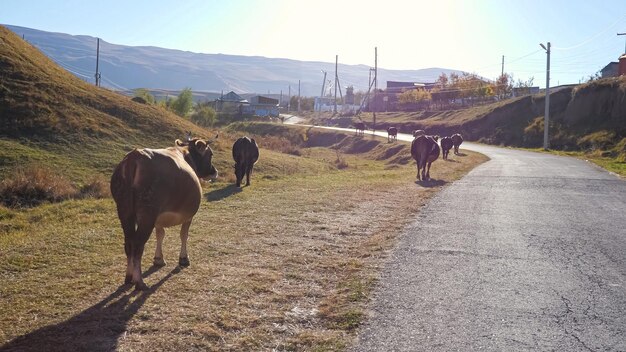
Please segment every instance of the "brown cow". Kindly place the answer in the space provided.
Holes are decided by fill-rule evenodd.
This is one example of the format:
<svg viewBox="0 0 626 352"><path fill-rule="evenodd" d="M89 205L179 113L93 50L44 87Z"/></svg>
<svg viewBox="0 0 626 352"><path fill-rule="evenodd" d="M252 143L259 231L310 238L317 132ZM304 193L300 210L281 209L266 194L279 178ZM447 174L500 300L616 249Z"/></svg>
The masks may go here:
<svg viewBox="0 0 626 352"><path fill-rule="evenodd" d="M233 158L235 161L235 166L236 184L240 188L244 173L246 177L246 186L250 186L250 175L253 169L254 164L256 163L259 157L259 150L255 140L246 136L237 139L233 145L232 152Z"/></svg>
<svg viewBox="0 0 626 352"><path fill-rule="evenodd" d="M397 141L397 135L398 131L396 127L389 127L387 128L388 136L388 141L389 143L391 138L392 138Z"/></svg>
<svg viewBox="0 0 626 352"><path fill-rule="evenodd" d="M452 149L453 145L453 142L451 138L449 137L443 137L440 142L442 151L442 155L444 160L447 160L450 149Z"/></svg>
<svg viewBox="0 0 626 352"><path fill-rule="evenodd" d="M411 155L416 160L417 166L417 180L430 180L429 172L431 165L439 156L440 150L439 146L432 136L421 135L414 139L411 145ZM421 179L420 176L420 169L421 171Z"/></svg>
<svg viewBox="0 0 626 352"><path fill-rule="evenodd" d="M179 266L190 266L186 246L190 224L200 205L202 193L199 178L217 178L218 172L212 164L213 153L207 141L197 138L188 138L186 143L176 139L176 146L164 149L136 149L128 153L115 169L111 179L111 192L116 203L118 215L122 226L125 238L125 250L127 258L127 267L125 283L134 283L137 290L148 289L141 277L141 261L145 244L156 227L157 242L154 261L154 265L159 266L165 265L162 252L162 242L165 235L164 228L182 224L180 233L181 241L181 249L179 259Z"/></svg>
<svg viewBox="0 0 626 352"><path fill-rule="evenodd" d="M454 149L454 154L458 155L459 153L459 146L462 144L463 140L461 134L456 133L458 134L453 134L451 137L453 143Z"/></svg>
<svg viewBox="0 0 626 352"><path fill-rule="evenodd" d="M357 122L353 124L356 130L356 135L364 135L364 130L365 132L366 127L364 122Z"/></svg>

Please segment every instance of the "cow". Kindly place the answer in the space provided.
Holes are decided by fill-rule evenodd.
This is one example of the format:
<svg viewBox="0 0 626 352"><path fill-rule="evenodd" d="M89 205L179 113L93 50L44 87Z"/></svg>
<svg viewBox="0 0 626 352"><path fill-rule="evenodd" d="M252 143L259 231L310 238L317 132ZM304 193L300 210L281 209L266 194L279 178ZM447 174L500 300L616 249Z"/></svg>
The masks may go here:
<svg viewBox="0 0 626 352"><path fill-rule="evenodd" d="M388 142L390 142L391 137L392 139L397 141L397 135L398 131L396 127L389 127L387 128L388 136Z"/></svg>
<svg viewBox="0 0 626 352"><path fill-rule="evenodd" d="M356 130L355 134L358 135L364 135L364 132L366 127L364 122L357 122L353 124Z"/></svg>
<svg viewBox="0 0 626 352"><path fill-rule="evenodd" d="M417 137L421 135L425 135L425 131L423 130L414 130L412 133L413 137Z"/></svg>
<svg viewBox="0 0 626 352"><path fill-rule="evenodd" d="M456 133L458 134L453 134L451 137L453 143L454 149L454 154L458 155L459 153L459 146L462 144L463 140L461 134Z"/></svg>
<svg viewBox="0 0 626 352"><path fill-rule="evenodd" d="M232 148L232 153L235 164L235 168L236 184L239 188L245 173L246 179L246 186L250 186L250 175L253 169L254 164L256 163L259 157L259 150L255 140L247 137L242 137L236 140Z"/></svg>
<svg viewBox="0 0 626 352"><path fill-rule="evenodd" d="M111 178L111 192L117 207L117 211L124 234L124 242L127 264L125 284L135 283L135 290L144 290L148 288L141 276L141 261L145 245L155 227L157 240L154 262L155 267L165 265L162 250L162 242L165 235L165 227L180 225L181 248L178 265L185 267L190 265L187 250L188 231L193 217L199 208L202 195L200 178L217 178L218 172L212 163L213 152L207 140L188 137L185 142L177 139L174 147L162 149L136 149L128 153L116 167Z"/></svg>
<svg viewBox="0 0 626 352"><path fill-rule="evenodd" d="M443 160L447 160L450 149L452 149L453 145L453 140L449 137L443 137L440 142L441 146Z"/></svg>
<svg viewBox="0 0 626 352"><path fill-rule="evenodd" d="M416 160L417 166L417 179L424 181L430 179L429 172L431 165L439 156L440 150L439 146L432 136L421 135L413 140L411 146L411 156ZM420 169L421 171L421 179L420 176Z"/></svg>

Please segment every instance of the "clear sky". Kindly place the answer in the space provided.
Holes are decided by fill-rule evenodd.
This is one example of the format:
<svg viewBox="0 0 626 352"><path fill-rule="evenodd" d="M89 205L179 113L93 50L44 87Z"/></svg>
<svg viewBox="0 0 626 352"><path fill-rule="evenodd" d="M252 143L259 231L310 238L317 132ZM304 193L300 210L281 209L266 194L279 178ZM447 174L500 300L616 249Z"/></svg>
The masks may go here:
<svg viewBox="0 0 626 352"><path fill-rule="evenodd" d="M500 74L502 54L505 56L505 71L522 80L534 77L534 85L545 86L546 55L538 43L552 42L551 85L577 83L618 58L625 51L626 37L616 34L626 32L626 0L591 1L584 0L435 0L431 1L413 0L351 1L341 0L187 0L178 1L144 0L125 1L117 0L0 0L0 23L62 33L91 35L116 44L139 46L147 45L205 53L219 53L332 62L337 54L341 63L374 65L374 47L378 47L378 66L389 69L414 69L440 67L473 72L488 78L494 78Z"/></svg>

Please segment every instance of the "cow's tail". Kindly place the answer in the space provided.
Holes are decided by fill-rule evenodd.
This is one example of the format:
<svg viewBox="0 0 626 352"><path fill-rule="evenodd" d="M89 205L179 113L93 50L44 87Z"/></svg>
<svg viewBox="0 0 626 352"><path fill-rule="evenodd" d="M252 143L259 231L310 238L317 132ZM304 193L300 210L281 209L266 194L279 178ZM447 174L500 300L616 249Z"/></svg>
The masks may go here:
<svg viewBox="0 0 626 352"><path fill-rule="evenodd" d="M138 153L136 150L129 153L115 169L111 179L111 193L117 205L118 214L125 233L130 230L130 228L134 229L136 222L136 197L134 185L137 171L137 161Z"/></svg>

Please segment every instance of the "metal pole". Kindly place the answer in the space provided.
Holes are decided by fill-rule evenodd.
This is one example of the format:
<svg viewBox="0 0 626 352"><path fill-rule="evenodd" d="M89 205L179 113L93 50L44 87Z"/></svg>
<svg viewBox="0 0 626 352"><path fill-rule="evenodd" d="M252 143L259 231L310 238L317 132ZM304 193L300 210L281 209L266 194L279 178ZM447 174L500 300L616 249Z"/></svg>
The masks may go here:
<svg viewBox="0 0 626 352"><path fill-rule="evenodd" d="M501 76L505 75L504 74L504 57L506 56L502 55L502 65Z"/></svg>
<svg viewBox="0 0 626 352"><path fill-rule="evenodd" d="M545 106L544 121L544 141L543 146L546 151L549 147L549 99L550 89L549 91L550 85L550 53L551 43L548 41L546 50L547 54L546 84Z"/></svg>
<svg viewBox="0 0 626 352"><path fill-rule="evenodd" d="M373 118L373 131L375 135L376 127L376 106L377 102L376 98L377 94L377 47L375 47L375 59L374 88L374 97Z"/></svg>

